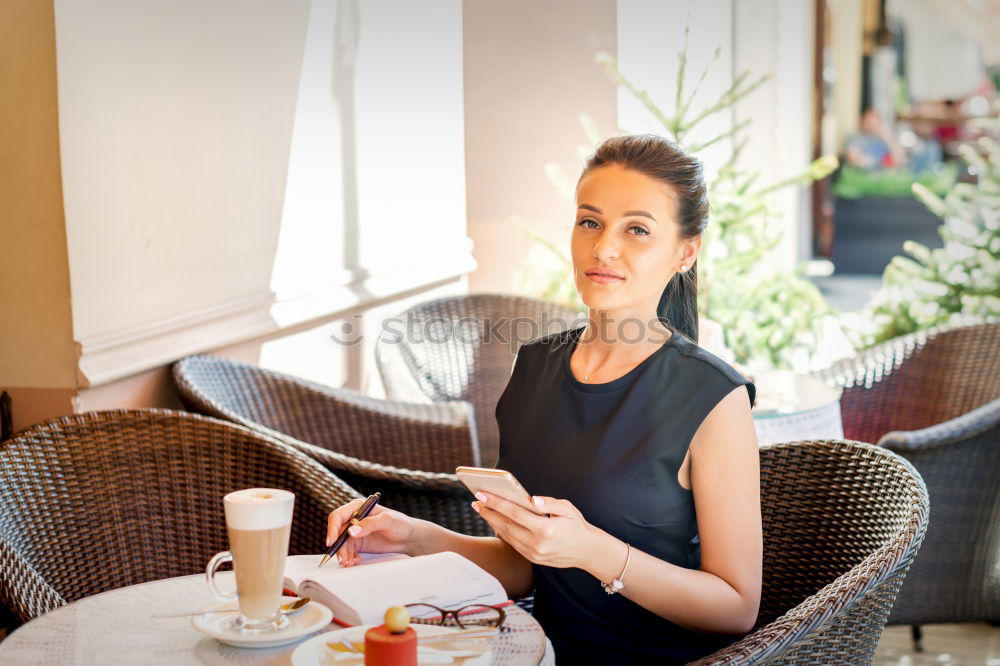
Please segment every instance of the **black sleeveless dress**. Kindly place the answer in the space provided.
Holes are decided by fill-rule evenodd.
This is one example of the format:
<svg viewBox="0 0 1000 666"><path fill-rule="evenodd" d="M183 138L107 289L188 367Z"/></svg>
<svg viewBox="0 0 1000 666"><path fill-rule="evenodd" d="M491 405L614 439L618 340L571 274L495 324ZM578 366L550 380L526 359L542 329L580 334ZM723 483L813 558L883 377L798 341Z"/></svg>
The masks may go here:
<svg viewBox="0 0 1000 666"><path fill-rule="evenodd" d="M677 475L693 436L709 412L738 385L746 385L752 406L756 387L725 362L674 330L668 341L624 376L603 384L586 384L573 377L569 358L584 327L545 336L520 347L512 374L495 410L501 439L497 467L511 471L530 493L570 500L590 523L645 552L682 567L698 569L700 551L692 492L680 486ZM738 637L692 631L667 621L621 595L607 595L597 579L582 570L534 565L535 616L551 639L559 665L598 664L687 663L734 642Z"/></svg>

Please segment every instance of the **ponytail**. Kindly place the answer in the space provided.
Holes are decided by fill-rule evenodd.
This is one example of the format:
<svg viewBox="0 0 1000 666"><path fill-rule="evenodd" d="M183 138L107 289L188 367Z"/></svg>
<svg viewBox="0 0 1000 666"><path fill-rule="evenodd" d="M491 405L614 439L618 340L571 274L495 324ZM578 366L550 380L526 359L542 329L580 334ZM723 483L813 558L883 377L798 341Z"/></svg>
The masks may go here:
<svg viewBox="0 0 1000 666"><path fill-rule="evenodd" d="M682 334L694 342L698 342L699 325L697 301L697 261L685 272L677 272L668 283L661 295L657 310L658 319L675 332Z"/></svg>

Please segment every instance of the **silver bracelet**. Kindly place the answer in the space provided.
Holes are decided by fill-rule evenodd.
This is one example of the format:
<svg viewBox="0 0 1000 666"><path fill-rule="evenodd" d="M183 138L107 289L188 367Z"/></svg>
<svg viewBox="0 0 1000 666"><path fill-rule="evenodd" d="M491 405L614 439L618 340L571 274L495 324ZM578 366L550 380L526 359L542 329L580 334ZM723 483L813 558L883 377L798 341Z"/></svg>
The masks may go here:
<svg viewBox="0 0 1000 666"><path fill-rule="evenodd" d="M627 550L626 561L621 573L609 583L601 583L606 593L610 595L620 592L625 587L623 579L629 565L631 552L630 546L627 542L625 543Z"/></svg>

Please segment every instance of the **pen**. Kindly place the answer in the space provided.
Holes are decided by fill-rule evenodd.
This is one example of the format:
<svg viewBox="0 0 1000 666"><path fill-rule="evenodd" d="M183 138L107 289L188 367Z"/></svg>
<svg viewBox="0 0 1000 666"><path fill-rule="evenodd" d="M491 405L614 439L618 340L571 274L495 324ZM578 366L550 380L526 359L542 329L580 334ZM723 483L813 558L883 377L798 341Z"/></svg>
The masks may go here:
<svg viewBox="0 0 1000 666"><path fill-rule="evenodd" d="M367 516L378 502L381 495L380 491L370 495L354 513L350 519L344 524L337 538L328 550L320 562L319 567L322 567L346 542L349 536L348 531L350 527L357 524Z"/></svg>

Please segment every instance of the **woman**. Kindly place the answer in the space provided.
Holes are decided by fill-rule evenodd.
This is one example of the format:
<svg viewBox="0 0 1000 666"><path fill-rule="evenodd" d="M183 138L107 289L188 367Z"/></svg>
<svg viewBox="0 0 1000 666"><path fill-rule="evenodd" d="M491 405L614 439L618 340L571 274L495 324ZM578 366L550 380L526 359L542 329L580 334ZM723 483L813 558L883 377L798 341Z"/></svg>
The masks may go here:
<svg viewBox="0 0 1000 666"><path fill-rule="evenodd" d="M403 552L416 555L448 550L463 554L497 577L513 599L535 590L535 615L552 641L559 664L684 663L718 650L752 629L759 607L762 556L758 453L750 412L756 388L726 363L698 346L695 262L707 222L707 195L700 162L663 138L645 135L608 138L588 161L577 186L577 216L571 239L575 283L589 311L587 326L537 339L520 347L510 380L496 407L500 436L499 468L510 470L529 491L541 515L535 515L492 495L480 493L473 505L498 537L469 537L382 507L351 530L352 538L337 555L343 566L358 563L358 552ZM355 508L357 500L330 514L329 543Z"/></svg>

